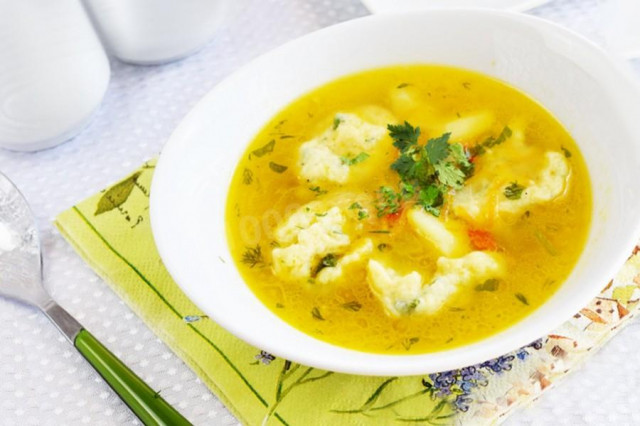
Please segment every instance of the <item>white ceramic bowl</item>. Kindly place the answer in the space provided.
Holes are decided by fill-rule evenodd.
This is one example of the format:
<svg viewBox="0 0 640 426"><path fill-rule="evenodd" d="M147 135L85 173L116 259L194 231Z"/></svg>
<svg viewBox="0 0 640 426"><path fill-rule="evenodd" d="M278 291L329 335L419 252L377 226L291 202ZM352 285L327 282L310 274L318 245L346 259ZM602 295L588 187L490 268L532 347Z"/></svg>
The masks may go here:
<svg viewBox="0 0 640 426"><path fill-rule="evenodd" d="M505 12L474 10L440 10L402 15L376 15L330 27L284 45L252 62L213 89L179 125L162 152L153 181L151 201L152 230L162 259L178 285L210 317L238 337L273 354L314 367L343 372L371 375L406 375L441 371L481 362L524 345L546 334L576 313L594 297L622 265L640 233L640 90L630 71L588 41L567 30L537 18ZM577 141L586 160L593 182L594 216L586 247L573 273L552 298L532 314L503 332L469 345L442 352L419 355L382 355L353 351L325 343L294 329L269 311L247 287L233 264L226 240L224 213L229 182L235 167L247 144L273 115L302 94L346 74L382 66L414 63L446 64L479 71L506 81L541 102L564 124Z"/></svg>

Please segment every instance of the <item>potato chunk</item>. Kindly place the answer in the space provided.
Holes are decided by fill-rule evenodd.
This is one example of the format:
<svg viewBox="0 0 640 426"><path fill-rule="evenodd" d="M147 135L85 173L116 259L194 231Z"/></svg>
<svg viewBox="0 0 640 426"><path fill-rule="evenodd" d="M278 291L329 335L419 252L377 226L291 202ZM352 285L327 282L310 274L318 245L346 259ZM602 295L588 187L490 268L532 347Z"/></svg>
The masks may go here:
<svg viewBox="0 0 640 426"><path fill-rule="evenodd" d="M429 285L424 286L422 276L415 271L403 276L391 268L386 267L376 260L370 260L368 266L368 282L373 292L379 299L389 314L395 316L399 316L411 314L433 314L440 310L453 295L463 287L484 282L488 279L500 277L504 274L503 260L500 254L475 251L459 258L452 258L442 257L438 259L436 272Z"/></svg>
<svg viewBox="0 0 640 426"><path fill-rule="evenodd" d="M453 141L458 141L470 139L476 137L489 130L494 123L495 117L490 111L485 111L451 121L445 125L443 133L451 133L450 138Z"/></svg>
<svg viewBox="0 0 640 426"><path fill-rule="evenodd" d="M415 231L441 253L448 257L461 255L469 251L468 239L463 230L453 229L454 220L449 220L448 226L440 219L425 211L421 208L413 208L406 214L409 222Z"/></svg>

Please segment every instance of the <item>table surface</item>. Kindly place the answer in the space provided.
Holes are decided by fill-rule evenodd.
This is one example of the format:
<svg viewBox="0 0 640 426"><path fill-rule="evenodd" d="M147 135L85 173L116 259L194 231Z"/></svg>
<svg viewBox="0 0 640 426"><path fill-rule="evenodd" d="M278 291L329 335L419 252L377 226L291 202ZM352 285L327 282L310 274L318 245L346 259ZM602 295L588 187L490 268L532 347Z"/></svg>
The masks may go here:
<svg viewBox="0 0 640 426"><path fill-rule="evenodd" d="M173 354L77 255L54 228L52 222L57 214L129 173L145 160L156 156L176 125L201 97L223 78L253 58L289 40L328 25L366 15L367 11L358 0L248 0L241 14L229 20L204 49L182 61L162 66L138 67L111 60L112 76L107 96L89 126L76 138L55 148L35 153L19 153L0 150L0 169L19 186L31 204L37 218L43 244L46 285L54 298L80 321L120 358L195 424L230 425L239 423L185 364ZM95 425L140 424L120 400L45 318L35 310L0 298L0 425L90 424ZM589 360L582 369L566 378L557 388L545 393L533 406L519 411L506 422L510 425L577 425L640 424L640 394L636 390L640 384L640 325L636 320ZM597 9L599 0L557 0L529 12L569 26L602 44L605 40ZM640 76L640 60L631 63Z"/></svg>

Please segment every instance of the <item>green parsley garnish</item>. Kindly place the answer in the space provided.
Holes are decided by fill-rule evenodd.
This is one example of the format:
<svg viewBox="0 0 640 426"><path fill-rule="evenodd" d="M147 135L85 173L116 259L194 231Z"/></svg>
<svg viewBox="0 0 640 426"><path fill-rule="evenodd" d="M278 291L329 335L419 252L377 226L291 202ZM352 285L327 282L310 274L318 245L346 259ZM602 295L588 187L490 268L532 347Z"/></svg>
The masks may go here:
<svg viewBox="0 0 640 426"><path fill-rule="evenodd" d="M321 259L319 263L316 267L313 274L314 277L323 269L327 267L335 267L337 264L338 258L335 254L331 253L329 253Z"/></svg>
<svg viewBox="0 0 640 426"><path fill-rule="evenodd" d="M334 118L333 123L333 129L334 131L337 130L340 125L343 121L343 119L336 115Z"/></svg>
<svg viewBox="0 0 640 426"><path fill-rule="evenodd" d="M341 305L341 307L347 310L353 311L354 312L358 312L362 307L362 306L359 302L355 301L349 301L351 302L347 302Z"/></svg>
<svg viewBox="0 0 640 426"><path fill-rule="evenodd" d="M568 149L563 146L562 145L561 149L563 152L566 158L569 158L573 155L572 154Z"/></svg>
<svg viewBox="0 0 640 426"><path fill-rule="evenodd" d="M450 133L445 133L439 137L428 140L424 146L419 144L420 131L419 127L414 128L411 124L405 121L403 125L388 125L389 134L393 140L393 145L401 152L398 158L390 167L399 174L401 181L399 194L387 187L381 187L379 191L378 216L398 212L400 200L413 200L427 211L438 217L444 198L444 194L452 189L459 189L473 172L473 166L461 144L449 142Z"/></svg>
<svg viewBox="0 0 640 426"><path fill-rule="evenodd" d="M514 181L504 189L504 193L505 197L511 200L517 200L521 198L522 194L525 189L525 187L521 185Z"/></svg>
<svg viewBox="0 0 640 426"><path fill-rule="evenodd" d="M359 220L362 220L369 217L368 211L367 210L363 208L361 204L357 202L353 202L348 208L350 210L358 210L357 214Z"/></svg>
<svg viewBox="0 0 640 426"><path fill-rule="evenodd" d="M470 148L469 151L471 156L476 156L481 155L485 153L487 148L492 148L503 143L512 136L512 130L506 125L498 137L489 137L482 142Z"/></svg>
<svg viewBox="0 0 640 426"><path fill-rule="evenodd" d="M272 140L260 148L257 149L252 151L252 154L258 157L261 157L269 153L273 152L275 145L275 140Z"/></svg>
<svg viewBox="0 0 640 426"><path fill-rule="evenodd" d="M320 312L319 308L318 307L314 307L311 312L311 313L313 317L314 318L318 320L324 321L325 319Z"/></svg>
<svg viewBox="0 0 640 426"><path fill-rule="evenodd" d="M521 293L516 293L515 296L519 301L526 305L529 305L529 303L526 297Z"/></svg>
<svg viewBox="0 0 640 426"><path fill-rule="evenodd" d="M243 171L243 176L242 180L243 184L248 185L250 185L253 181L253 173L250 169L246 168Z"/></svg>
<svg viewBox="0 0 640 426"><path fill-rule="evenodd" d="M405 350L409 351L412 346L420 340L418 337L412 337L403 340L402 344L405 349Z"/></svg>
<svg viewBox="0 0 640 426"><path fill-rule="evenodd" d="M497 290L499 284L499 280L495 279L489 279L484 282L484 283L477 286L475 288L476 291L487 291L492 292Z"/></svg>
<svg viewBox="0 0 640 426"><path fill-rule="evenodd" d="M309 187L309 191L310 190L316 193L317 196L325 194L329 191L325 190L324 190L318 186L312 186L314 187Z"/></svg>
<svg viewBox="0 0 640 426"><path fill-rule="evenodd" d="M391 187L385 186L381 186L376 193L378 197L377 202L375 206L377 211L377 216L380 217L398 212L400 207L400 202L402 199L401 193L396 193Z"/></svg>
<svg viewBox="0 0 640 426"><path fill-rule="evenodd" d="M341 163L350 166L358 164L366 160L370 155L364 152L362 152L356 156L352 158L346 157L341 157Z"/></svg>
<svg viewBox="0 0 640 426"><path fill-rule="evenodd" d="M274 162L269 162L269 166L271 170L277 173L282 173L288 169L288 167L283 165L278 164Z"/></svg>

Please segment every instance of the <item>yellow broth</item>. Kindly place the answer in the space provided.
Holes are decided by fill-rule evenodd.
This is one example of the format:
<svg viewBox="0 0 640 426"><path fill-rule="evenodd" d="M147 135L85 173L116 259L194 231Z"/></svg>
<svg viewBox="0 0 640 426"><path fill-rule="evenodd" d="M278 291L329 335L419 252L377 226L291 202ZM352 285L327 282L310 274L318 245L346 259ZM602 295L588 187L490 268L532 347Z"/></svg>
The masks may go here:
<svg viewBox="0 0 640 426"><path fill-rule="evenodd" d="M558 121L543 107L521 92L499 81L474 72L444 66L412 65L371 70L343 78L325 85L298 99L275 116L251 142L238 165L231 184L227 204L227 237L236 265L247 284L264 304L287 323L314 337L347 348L374 353L424 353L454 348L492 335L512 325L534 311L552 295L569 275L585 244L591 216L591 190L586 166L575 142ZM472 223L459 218L470 229L481 229L492 232L508 271L495 291L479 291L473 286L462 288L434 315L410 315L398 317L389 314L368 286L365 265L347 269L344 276L336 282L327 285L279 279L273 272L271 252L274 246L274 231L292 212L311 201L327 198L340 205L340 197L356 197L371 213L356 226L346 225L345 234L371 238L375 248L371 258L382 258L402 275L415 270L427 277L434 273L439 253L412 230L404 213L395 220L376 216L375 203L380 186L398 186L398 174L388 166L399 156L387 135L345 184L314 186L298 177L296 162L301 144L317 136L330 126L337 112L353 112L366 115L370 105L389 110L397 123L408 121L422 130L421 143L442 133L443 123L481 111L490 111L493 117L490 128L461 143L469 147L498 134L507 124L520 126L528 146L565 153L571 169L569 184L563 195L545 203L533 205L522 214ZM441 214L442 218L455 217L447 197ZM476 173L493 166L476 161ZM500 149L507 153L510 148L507 140ZM540 158L532 158L527 161L534 165Z"/></svg>

